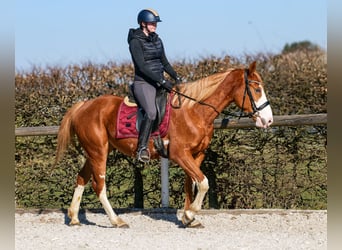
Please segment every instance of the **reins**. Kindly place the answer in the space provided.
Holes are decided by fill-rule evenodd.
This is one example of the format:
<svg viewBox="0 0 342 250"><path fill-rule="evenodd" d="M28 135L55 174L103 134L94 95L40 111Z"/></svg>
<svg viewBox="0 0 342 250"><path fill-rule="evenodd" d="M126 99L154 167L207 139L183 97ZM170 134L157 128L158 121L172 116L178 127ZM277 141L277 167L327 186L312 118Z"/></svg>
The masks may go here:
<svg viewBox="0 0 342 250"><path fill-rule="evenodd" d="M173 89L170 90L178 95L178 106L174 106L171 102L171 106L176 109L178 109L180 108L182 104L180 96L182 96L193 101L202 105L207 106L211 108L218 114L220 114L220 113L213 105L206 103L202 101L199 101L196 99L187 95L186 95L178 90L177 88L177 90ZM178 88L178 86L175 87Z"/></svg>

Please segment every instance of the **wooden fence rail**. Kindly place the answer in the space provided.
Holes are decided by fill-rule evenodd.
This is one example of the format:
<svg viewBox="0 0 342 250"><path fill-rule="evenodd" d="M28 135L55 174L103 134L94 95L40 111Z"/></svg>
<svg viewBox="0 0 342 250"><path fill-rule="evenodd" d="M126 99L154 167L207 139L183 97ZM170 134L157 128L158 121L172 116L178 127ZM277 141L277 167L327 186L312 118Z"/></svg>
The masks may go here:
<svg viewBox="0 0 342 250"><path fill-rule="evenodd" d="M315 125L321 125L327 124L327 114L326 113L322 114L317 114L297 115L275 116L273 117L274 119L272 126L292 126ZM48 126L46 127L21 127L15 129L15 136L36 136L53 135L57 135L58 133L59 126ZM234 119L230 120L226 119L216 119L214 122L214 129L227 129L248 128L255 127L254 123L251 119L247 118L243 118L239 119ZM161 197L162 207L169 207L169 186L168 159L164 158L161 158Z"/></svg>
<svg viewBox="0 0 342 250"><path fill-rule="evenodd" d="M314 125L327 124L327 113L321 114L314 114L298 115L294 115L274 116L274 121L272 126L293 126ZM15 128L15 136L36 136L53 135L57 135L59 126L48 126L44 127L23 127ZM255 127L254 123L251 119L247 118L243 118L239 119L234 119L230 120L226 119L216 119L214 122L214 129L225 129L248 128Z"/></svg>

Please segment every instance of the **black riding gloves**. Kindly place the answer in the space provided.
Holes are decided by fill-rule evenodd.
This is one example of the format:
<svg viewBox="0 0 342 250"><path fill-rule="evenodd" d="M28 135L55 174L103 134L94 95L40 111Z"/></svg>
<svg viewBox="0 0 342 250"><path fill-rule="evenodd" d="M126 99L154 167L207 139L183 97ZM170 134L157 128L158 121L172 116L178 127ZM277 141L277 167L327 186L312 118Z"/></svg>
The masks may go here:
<svg viewBox="0 0 342 250"><path fill-rule="evenodd" d="M182 80L178 75L175 80L176 84L177 85L183 82L182 81Z"/></svg>
<svg viewBox="0 0 342 250"><path fill-rule="evenodd" d="M170 81L166 80L162 80L160 83L161 86L169 92L171 92L172 89L174 85L175 84Z"/></svg>

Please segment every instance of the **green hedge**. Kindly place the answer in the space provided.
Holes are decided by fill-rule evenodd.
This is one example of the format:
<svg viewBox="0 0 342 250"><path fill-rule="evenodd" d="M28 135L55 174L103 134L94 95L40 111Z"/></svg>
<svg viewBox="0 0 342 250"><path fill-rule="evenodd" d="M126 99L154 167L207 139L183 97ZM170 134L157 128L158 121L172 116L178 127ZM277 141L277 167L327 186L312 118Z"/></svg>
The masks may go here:
<svg viewBox="0 0 342 250"><path fill-rule="evenodd" d="M301 127L274 127L266 132L258 129L216 130L201 168L209 178L210 188L204 204L204 208L278 208L327 209L327 126L303 126ZM28 72L17 72L15 79L15 127L58 125L67 109L79 100L90 99L105 94L126 95L128 83L132 81L133 69L131 64L109 62L105 65L96 65L89 63L64 67L33 68ZM266 84L266 91L275 115L327 113L327 75L326 52L321 50L307 51L298 51L276 55L264 54L246 55L242 58L233 58L228 56L204 58L193 62L180 61L172 64L185 81L192 81L228 68L245 66L253 60L257 60L257 69ZM15 190L16 206L22 208L66 208L70 204L77 174L81 167L84 159L78 150L71 147L61 162L53 169L56 143L56 136L16 137L15 168ZM133 159L114 151L109 156L107 166L107 193L114 208L138 207L153 208L160 207L160 170L158 161L153 161L143 168ZM182 208L184 200L183 184L184 174L180 167L170 164L170 207ZM81 206L85 208L97 208L102 207L90 185L87 185ZM233 105L226 110L232 111L237 109Z"/></svg>

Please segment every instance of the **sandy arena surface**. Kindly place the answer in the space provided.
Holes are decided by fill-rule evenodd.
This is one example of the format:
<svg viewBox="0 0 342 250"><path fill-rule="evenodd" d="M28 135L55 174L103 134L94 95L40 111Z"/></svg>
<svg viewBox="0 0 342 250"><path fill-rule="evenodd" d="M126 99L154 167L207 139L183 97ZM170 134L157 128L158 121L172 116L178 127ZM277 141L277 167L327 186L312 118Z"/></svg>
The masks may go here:
<svg viewBox="0 0 342 250"><path fill-rule="evenodd" d="M134 210L117 213L130 225L128 229L112 228L107 216L102 211L85 211L79 215L82 226L68 226L69 220L63 210L17 210L15 216L15 249L19 250L78 249L167 249L173 250L182 249L202 249L254 249L270 250L283 249L327 249L327 211L274 210L203 210L195 217L203 223L204 228L199 229L183 228L180 221L182 210Z"/></svg>

